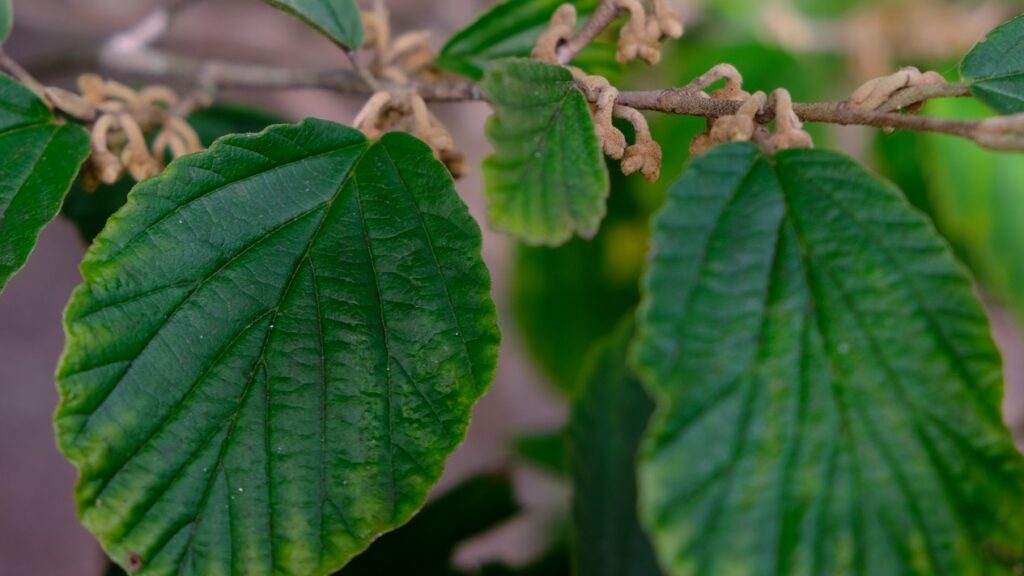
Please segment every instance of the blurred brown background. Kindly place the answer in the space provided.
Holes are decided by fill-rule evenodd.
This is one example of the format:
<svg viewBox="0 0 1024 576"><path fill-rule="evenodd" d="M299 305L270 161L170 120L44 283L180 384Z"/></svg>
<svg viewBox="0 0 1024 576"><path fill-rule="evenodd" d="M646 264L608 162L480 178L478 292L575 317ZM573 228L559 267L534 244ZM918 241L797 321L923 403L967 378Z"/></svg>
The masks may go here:
<svg viewBox="0 0 1024 576"><path fill-rule="evenodd" d="M26 269L14 279L0 299L0 575L91 575L99 572L102 558L92 538L77 524L71 494L75 471L55 450L50 418L58 400L52 376L63 344L61 310L78 279L77 265L85 249L72 225L60 218L45 231ZM564 419L564 402L545 386L523 351L509 308L512 243L485 228L485 257L492 273L505 336L497 380L491 393L477 407L468 441L450 461L442 488L477 470L502 466L508 460L508 438L523 431L555 427ZM272 64L331 67L344 66L343 57L335 47L290 18L254 0L204 0L181 14L164 45L177 50ZM104 37L134 23L157 3L151 0L15 0L16 28L6 50L31 70L43 73L47 83L69 84L74 76L64 73L65 59L77 59L92 52ZM517 487L531 514L484 542L464 551L461 560L470 563L493 555L522 561L544 540L543 528L564 506L563 488L535 473L517 471ZM488 112L484 104L441 105L437 111L453 130L460 149L467 152L471 172L457 187L479 221L484 223L479 163L490 150L481 129ZM489 2L482 0L388 0L398 30L432 27L438 46L452 32L469 23ZM257 104L291 119L313 116L349 123L362 102L324 92L290 91L262 94L227 92L224 99ZM1003 313L993 309L998 335L1007 360L1007 416L1016 431L1024 421L1023 343ZM781 11L765 19L761 34L777 37L794 50L815 50L823 40ZM848 152L863 157L868 131L850 129L839 132L835 142ZM885 63L891 54L860 53L849 84ZM682 11L696 18L702 6L690 1L677 3ZM886 19L859 27L884 35ZM986 21L963 33L968 47ZM869 38L850 37L852 45L877 45ZM658 72L645 73L644 83L658 82ZM908 11L925 0L907 0L902 7ZM945 41L942 49L961 50ZM944 38L931 27L931 38ZM763 3L773 10L778 3Z"/></svg>

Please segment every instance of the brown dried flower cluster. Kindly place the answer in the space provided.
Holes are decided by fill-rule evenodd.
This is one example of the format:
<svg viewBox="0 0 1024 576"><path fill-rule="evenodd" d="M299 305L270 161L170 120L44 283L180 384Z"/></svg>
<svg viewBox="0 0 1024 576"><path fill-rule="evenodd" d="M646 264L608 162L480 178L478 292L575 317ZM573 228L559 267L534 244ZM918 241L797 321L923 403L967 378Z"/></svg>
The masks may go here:
<svg viewBox="0 0 1024 576"><path fill-rule="evenodd" d="M366 35L361 54L367 55L372 82L382 81L392 84L395 88L381 89L374 93L352 123L369 138L378 138L389 131L402 131L409 132L429 145L438 159L444 163L455 178L460 178L467 172L465 157L455 149L454 140L448 129L429 109L424 98L416 92L414 82L436 80L439 75L433 64L437 57L429 45L429 31L414 31L392 39L389 13L379 5L375 10L362 13Z"/></svg>
<svg viewBox="0 0 1024 576"><path fill-rule="evenodd" d="M617 58L620 63L626 63L640 58L651 65L657 64L662 59L661 44L664 40L680 38L684 32L683 20L672 11L668 4L668 0L653 0L653 14L648 14L640 0L615 0L618 8L629 12L629 19L620 32L617 54Z"/></svg>
<svg viewBox="0 0 1024 576"><path fill-rule="evenodd" d="M742 141L753 141L770 153L791 148L813 148L813 140L803 128L802 122L794 111L792 99L787 89L778 89L772 94L771 103L764 92L757 92L751 95L742 89L742 77L732 64L719 64L689 84L685 89L716 99L743 102L735 114L708 119L708 132L697 135L691 143L690 155L700 155L719 143ZM776 130L774 134L765 125L758 122L757 118L770 103L775 109ZM704 91L710 86L721 80L726 80L726 86L707 95Z"/></svg>
<svg viewBox="0 0 1024 576"><path fill-rule="evenodd" d="M114 184L126 173L136 180L140 181L160 173L168 156L175 158L203 149L195 130L178 113L180 103L176 94L165 86L150 86L138 91L112 80L105 80L95 74L84 74L78 80L79 94L56 88L46 88L46 97L62 112L85 123L89 126L92 152L82 174L83 182L87 190L93 190L100 184ZM146 134L153 136L151 145Z"/></svg>

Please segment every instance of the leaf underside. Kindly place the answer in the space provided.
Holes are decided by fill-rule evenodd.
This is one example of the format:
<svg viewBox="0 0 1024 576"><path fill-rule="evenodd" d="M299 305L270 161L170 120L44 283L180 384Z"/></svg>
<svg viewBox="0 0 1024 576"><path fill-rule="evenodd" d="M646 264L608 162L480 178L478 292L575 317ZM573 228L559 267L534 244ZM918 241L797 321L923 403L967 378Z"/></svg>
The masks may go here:
<svg viewBox="0 0 1024 576"><path fill-rule="evenodd" d="M996 28L965 57L961 64L961 75L969 85L973 94L1000 114L1014 114L1024 112L1024 16L1020 16Z"/></svg>
<svg viewBox="0 0 1024 576"><path fill-rule="evenodd" d="M489 385L495 365L498 335L487 273L480 257L480 231L455 192L449 175L424 144L405 134L393 134L371 144L357 131L325 121L308 120L300 124L271 127L258 135L224 137L207 151L173 162L164 174L138 185L89 250L81 269L86 282L76 290L66 312L67 348L57 376L62 398L56 418L59 447L81 471L76 493L81 519L115 561L127 567L141 564L141 574L326 574L344 564L380 534L405 522L420 506L449 454L463 438L472 405Z"/></svg>
<svg viewBox="0 0 1024 576"><path fill-rule="evenodd" d="M319 31L336 43L346 48L355 49L359 48L362 43L364 35L360 12L355 0L264 0L265 2L298 18Z"/></svg>
<svg viewBox="0 0 1024 576"><path fill-rule="evenodd" d="M487 125L487 134L496 152L483 163L483 171L490 223L498 231L511 234L532 245L560 245L576 234L588 238L595 234L606 211L605 203L609 190L609 177L585 97L575 88L570 71L562 67L524 59L507 59L496 62L489 68L482 87L495 112Z"/></svg>
<svg viewBox="0 0 1024 576"><path fill-rule="evenodd" d="M89 152L88 136L82 128L71 124L58 125L45 105L28 90L10 77L0 74L0 292L17 271L24 265L35 246L42 228L57 215L64 197Z"/></svg>
<svg viewBox="0 0 1024 576"><path fill-rule="evenodd" d="M635 360L659 406L643 451L641 470L641 510L662 564L672 575L777 574L954 575L1011 574L1024 556L1023 508L1024 469L1000 418L1000 360L967 278L922 216L910 210L898 192L837 154L808 150L783 152L771 160L749 144L724 145L692 163L657 219Z"/></svg>
<svg viewBox="0 0 1024 576"><path fill-rule="evenodd" d="M653 403L627 364L627 347L633 335L633 322L628 322L593 349L573 406L568 427L569 443L569 459L573 485L573 502L572 509L574 538L573 555L576 574L588 576L656 576L660 574L650 543L638 524L637 511L636 459L638 446L653 409Z"/></svg>

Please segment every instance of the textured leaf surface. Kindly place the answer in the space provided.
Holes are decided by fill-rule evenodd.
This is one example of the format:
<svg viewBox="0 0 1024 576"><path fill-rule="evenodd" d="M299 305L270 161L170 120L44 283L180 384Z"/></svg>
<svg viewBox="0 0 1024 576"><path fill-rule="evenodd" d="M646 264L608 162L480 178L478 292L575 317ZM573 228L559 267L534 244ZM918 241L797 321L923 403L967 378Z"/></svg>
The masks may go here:
<svg viewBox="0 0 1024 576"><path fill-rule="evenodd" d="M0 45L7 39L11 32L13 25L13 9L11 0L0 0Z"/></svg>
<svg viewBox="0 0 1024 576"><path fill-rule="evenodd" d="M364 32L362 26L361 17L356 0L264 0L268 4L294 15L319 31L338 44L350 48L357 48L362 44Z"/></svg>
<svg viewBox="0 0 1024 576"><path fill-rule="evenodd" d="M674 575L716 574L944 574L1011 574L1024 553L1024 467L1000 418L1000 358L989 336L988 324L967 279L924 219L907 206L897 191L841 156L817 150L788 151L769 159L749 144L723 146L693 162L671 194L655 225L653 256L646 284L636 357L659 406L641 458L641 508L662 564Z"/></svg>
<svg viewBox="0 0 1024 576"><path fill-rule="evenodd" d="M1020 215L1024 213L1024 162L1019 154L997 154L957 137L934 134L903 133L880 137L879 157L886 161L882 164L903 189L932 215L940 232L949 239L989 295L1016 311L1019 319L1024 320L1024 227L1020 226ZM928 103L926 113L941 117L966 119L982 117L989 113L983 104L974 99L939 99Z"/></svg>
<svg viewBox="0 0 1024 576"><path fill-rule="evenodd" d="M572 408L569 426L569 457L573 486L574 565L576 574L583 576L658 576L660 572L648 539L638 524L636 466L638 445L653 410L653 403L626 362L626 351L633 335L633 322L627 322L603 343L595 347Z"/></svg>
<svg viewBox="0 0 1024 576"><path fill-rule="evenodd" d="M453 36L442 49L437 61L438 66L478 80L482 78L489 62L508 57L528 57L556 9L564 2L560 0L508 0L498 3L467 27ZM619 67L615 62L615 47L596 41L578 56L574 63L592 72L605 74ZM599 0L569 0L576 6L581 19L586 18L599 4Z"/></svg>
<svg viewBox="0 0 1024 576"><path fill-rule="evenodd" d="M58 445L81 471L76 496L82 521L115 560L126 566L141 564L143 574L324 574L341 566L380 534L403 523L421 506L446 457L463 438L471 407L492 380L498 337L487 272L480 259L480 232L454 190L450 178L425 145L406 135L389 135L373 145L356 131L326 121L308 120L298 125L276 126L258 135L225 137L207 151L174 162L163 175L139 184L91 247L81 268L86 282L74 294L66 312L67 348L57 377L62 397L57 416Z"/></svg>
<svg viewBox="0 0 1024 576"><path fill-rule="evenodd" d="M88 193L79 180L73 185L63 204L62 215L73 222L77 228L82 239L89 244L103 228L110 217L126 202L128 194L136 182L128 176L124 176L119 182L111 185L102 185ZM218 104L195 112L188 117L188 122L196 131L204 146L208 147L218 138L229 134L258 132L270 125L285 122L278 117L259 110L243 106Z"/></svg>
<svg viewBox="0 0 1024 576"><path fill-rule="evenodd" d="M27 89L10 77L0 74L0 292L10 279L25 263L36 244L40 230L57 215L64 197L89 152L88 136L82 128L74 125L58 125L47 108Z"/></svg>
<svg viewBox="0 0 1024 576"><path fill-rule="evenodd" d="M485 160L483 168L489 220L496 230L517 236L530 244L557 245L566 242L575 234L588 238L595 234L606 211L605 202L609 189L608 173L585 98L574 86L571 73L566 68L524 59L507 59L495 63L489 69L482 88L496 112L487 125L487 134L495 148L495 154Z"/></svg>
<svg viewBox="0 0 1024 576"><path fill-rule="evenodd" d="M1012 114L1024 112L1024 16L1020 16L994 30L965 57L961 64L961 75L970 86L973 94L1001 114Z"/></svg>

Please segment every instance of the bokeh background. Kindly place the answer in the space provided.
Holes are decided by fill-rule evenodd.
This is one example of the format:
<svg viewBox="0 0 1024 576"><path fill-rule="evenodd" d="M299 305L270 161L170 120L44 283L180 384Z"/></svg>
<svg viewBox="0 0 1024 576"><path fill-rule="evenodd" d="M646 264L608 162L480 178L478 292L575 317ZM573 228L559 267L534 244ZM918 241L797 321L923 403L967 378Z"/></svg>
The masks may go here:
<svg viewBox="0 0 1024 576"><path fill-rule="evenodd" d="M549 434L565 421L567 392L573 388L587 349L611 329L635 303L646 249L647 220L684 165L689 140L704 127L700 119L651 116L654 133L667 152L661 181L654 184L615 175L608 219L594 240L577 240L558 250L525 248L484 228L484 253L491 271L504 335L499 371L492 392L478 405L467 441L450 461L438 493L481 471L501 471L511 476L524 513L460 548L456 560L466 567L497 559L513 565L526 563L559 537L568 502ZM1024 11L1024 3L1012 0L675 0L688 23L687 36L667 49L663 62L655 68L594 63L621 86L654 88L681 85L718 62L732 62L744 74L749 91L787 87L798 101L841 99L863 81L907 64L937 70L955 80L957 60L994 26ZM52 376L63 344L60 314L71 291L80 280L76 266L85 251L91 213L79 190L67 206L73 219L61 218L46 230L26 269L12 281L0 301L0 575L90 575L102 573L106 564L93 539L77 524L71 494L75 471L55 450L50 418L58 400ZM973 144L948 137L883 132L858 128L813 127L817 145L845 151L901 185L910 201L931 217L978 280L978 288L992 314L994 331L1006 359L1005 417L1021 446L1024 436L1024 258L1024 155L981 152ZM281 65L330 68L345 66L337 49L301 24L255 0L201 0L179 14L162 46L183 53ZM133 24L157 4L154 0L14 0L17 26L6 50L46 83L71 87L78 72L95 69L95 52L104 38ZM221 101L253 106L289 120L313 116L349 123L363 102L356 99L319 91L223 92ZM479 221L485 223L479 164L490 150L481 130L489 111L483 103L439 105L435 110L451 128L472 169L457 187ZM430 28L437 47L492 3L485 0L387 0L397 31ZM924 113L960 117L985 115L985 109L967 100L929 103Z"/></svg>

